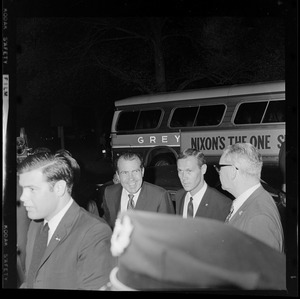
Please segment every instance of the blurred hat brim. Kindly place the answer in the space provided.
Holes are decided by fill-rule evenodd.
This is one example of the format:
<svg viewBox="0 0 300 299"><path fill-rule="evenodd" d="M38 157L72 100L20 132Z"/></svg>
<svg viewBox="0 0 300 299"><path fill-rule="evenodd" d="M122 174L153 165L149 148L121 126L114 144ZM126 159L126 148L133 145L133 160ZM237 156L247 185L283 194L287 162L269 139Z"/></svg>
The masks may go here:
<svg viewBox="0 0 300 299"><path fill-rule="evenodd" d="M113 268L110 274L110 282L112 286L111 290L120 291L136 291L136 290L129 287L124 284L117 278L117 274L120 268L116 267L114 268Z"/></svg>

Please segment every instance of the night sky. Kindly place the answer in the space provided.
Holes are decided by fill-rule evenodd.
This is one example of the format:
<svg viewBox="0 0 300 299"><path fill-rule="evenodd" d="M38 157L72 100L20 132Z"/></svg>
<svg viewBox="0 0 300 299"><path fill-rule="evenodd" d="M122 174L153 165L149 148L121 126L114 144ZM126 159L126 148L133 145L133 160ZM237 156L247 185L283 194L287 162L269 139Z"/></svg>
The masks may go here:
<svg viewBox="0 0 300 299"><path fill-rule="evenodd" d="M297 2L292 0L234 1L103 1L25 1L8 1L10 26L10 62L7 68L11 74L11 107L10 116L13 133L18 135L21 127L25 127L32 140L47 134L61 124L70 133L93 130L97 136L103 131L109 132L111 120L114 109L114 101L134 95L222 85L278 80L286 79L287 86L287 118L291 123L286 125L292 142L296 134L297 120L296 88L298 83L296 46ZM160 33L156 28L163 28ZM59 111L67 111L60 115Z"/></svg>
<svg viewBox="0 0 300 299"><path fill-rule="evenodd" d="M30 132L38 123L41 128L55 127L58 120L52 117L62 104L69 108L71 121L66 125L77 128L83 126L95 128L99 131L108 130L115 100L139 94L231 84L286 79L285 61L287 22L291 8L290 1L264 1L248 1L242 4L238 1L170 1L162 7L162 1L73 1L66 6L67 1L47 1L16 1L14 10L16 18L16 117L17 132L21 127L27 127ZM149 42L153 37L151 25L147 25L147 17L168 18L168 22L162 33L162 53L164 61L165 87L158 82L154 59L154 51ZM137 34L126 41L121 39L130 36L124 31L114 30L108 27L122 27ZM198 80L192 79L189 84L184 84L201 69L202 73ZM201 21L210 18L215 20L207 21L205 31ZM247 65L242 72L236 70L243 64ZM96 23L108 19L105 26ZM225 17L231 20L221 22ZM96 20L92 25L91 16ZM179 36L188 35L188 38Z"/></svg>

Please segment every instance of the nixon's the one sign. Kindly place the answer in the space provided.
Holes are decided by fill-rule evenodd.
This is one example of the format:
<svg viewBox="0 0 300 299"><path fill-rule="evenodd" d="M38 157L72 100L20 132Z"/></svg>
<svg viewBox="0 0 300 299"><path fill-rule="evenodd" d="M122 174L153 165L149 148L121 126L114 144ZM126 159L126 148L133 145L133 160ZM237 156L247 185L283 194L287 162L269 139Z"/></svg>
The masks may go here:
<svg viewBox="0 0 300 299"><path fill-rule="evenodd" d="M251 143L260 151L262 155L278 155L282 143L285 139L285 129L271 129L269 130L230 130L198 132L183 132L181 135L181 149L190 148L195 148L202 151L207 155L212 155L221 154L225 147L232 144L239 143Z"/></svg>

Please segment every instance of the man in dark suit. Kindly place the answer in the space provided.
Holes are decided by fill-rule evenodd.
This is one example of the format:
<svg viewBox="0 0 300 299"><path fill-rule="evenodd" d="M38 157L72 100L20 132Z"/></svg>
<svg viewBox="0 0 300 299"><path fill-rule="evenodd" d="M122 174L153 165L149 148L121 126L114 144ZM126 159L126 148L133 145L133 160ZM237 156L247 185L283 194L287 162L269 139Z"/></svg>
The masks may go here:
<svg viewBox="0 0 300 299"><path fill-rule="evenodd" d="M109 281L109 273L117 262L110 252L110 240L113 232L104 220L90 213L78 205L71 196L74 180L74 176L79 167L75 159L66 151L62 150L54 154L46 152L37 153L29 156L18 165L19 184L22 188L22 194L20 199L27 211L28 217L32 220L29 227L26 250L26 278L22 288L65 289L98 289ZM43 235L43 251L41 245L36 245ZM44 227L49 229L44 235L41 231Z"/></svg>
<svg viewBox="0 0 300 299"><path fill-rule="evenodd" d="M204 179L204 175L207 169L206 161L203 152L191 148L185 150L178 155L177 162L178 176L179 176L183 189L178 190L175 195L176 209L176 214L182 215L184 218L189 217L203 217L223 221L223 223L229 213L232 201L227 197L217 190L207 185Z"/></svg>
<svg viewBox="0 0 300 299"><path fill-rule="evenodd" d="M144 181L143 182L144 170L142 158L138 154L132 153L126 153L121 155L116 162L116 174L120 183L105 187L105 190L103 200L103 207L104 213L103 217L113 229L114 227L119 211L125 211L128 209L140 210L153 212L173 214L175 213L172 201L167 191L163 188Z"/></svg>
<svg viewBox="0 0 300 299"><path fill-rule="evenodd" d="M233 211L228 220L228 224L233 226L269 245L280 252L284 252L284 236L279 211L272 197L262 186L260 182L261 172L263 163L261 154L251 143L237 143L227 147L224 151L220 159L220 163L218 167L222 188L232 194L235 198L233 201Z"/></svg>

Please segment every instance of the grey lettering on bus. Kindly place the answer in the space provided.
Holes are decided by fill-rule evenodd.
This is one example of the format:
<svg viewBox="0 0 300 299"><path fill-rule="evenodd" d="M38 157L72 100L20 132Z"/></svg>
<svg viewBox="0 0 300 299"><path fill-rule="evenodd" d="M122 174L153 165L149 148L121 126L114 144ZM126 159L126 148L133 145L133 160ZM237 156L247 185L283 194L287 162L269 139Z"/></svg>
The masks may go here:
<svg viewBox="0 0 300 299"><path fill-rule="evenodd" d="M160 144L168 144L170 143L175 144L179 144L180 136L175 134L163 135L158 134L156 135L149 135L145 134L142 136L138 136L136 140L137 140L138 144L144 144L153 145Z"/></svg>

